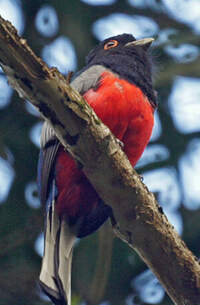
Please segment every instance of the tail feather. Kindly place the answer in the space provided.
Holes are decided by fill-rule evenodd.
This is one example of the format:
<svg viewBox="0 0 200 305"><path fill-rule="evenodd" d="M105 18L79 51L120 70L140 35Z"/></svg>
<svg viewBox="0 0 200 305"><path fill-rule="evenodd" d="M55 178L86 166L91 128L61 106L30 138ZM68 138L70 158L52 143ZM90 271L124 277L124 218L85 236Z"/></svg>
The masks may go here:
<svg viewBox="0 0 200 305"><path fill-rule="evenodd" d="M40 285L42 289L50 298L56 305L71 305L71 267L73 248L74 243L75 239L75 235L70 231L69 226L65 220L59 218L54 208L54 201L52 205L48 212L47 216L45 238L44 254L43 258L41 271L39 279Z"/></svg>

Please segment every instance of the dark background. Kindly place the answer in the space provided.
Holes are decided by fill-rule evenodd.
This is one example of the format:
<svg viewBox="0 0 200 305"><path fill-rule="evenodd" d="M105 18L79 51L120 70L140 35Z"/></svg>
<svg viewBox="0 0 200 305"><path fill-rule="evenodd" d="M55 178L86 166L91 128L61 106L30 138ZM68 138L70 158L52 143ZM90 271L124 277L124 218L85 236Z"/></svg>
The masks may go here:
<svg viewBox="0 0 200 305"><path fill-rule="evenodd" d="M156 195L168 217L182 236L189 248L198 256L200 248L200 189L199 185L200 177L200 74L200 1L196 0L165 1L147 0L128 1L100 0L81 1L77 0L34 1L0 0L0 14L13 22L35 52L49 64L58 67L61 72L66 74L70 70L79 70L84 64L85 56L98 41L113 35L128 32L134 34L137 38L154 36L156 40L151 51L156 64L155 75L155 87L158 92L159 107L156 117L156 124L151 141L136 169L144 176L144 181ZM36 178L39 138L41 125L39 116L28 104L21 101L16 93L8 87L5 77L1 73L0 78L0 258L0 305L42 305L51 303L39 292L37 281L41 263L43 216L37 195ZM157 280L135 253L119 240L114 239L111 269L101 305L159 304L166 305L172 304ZM82 304L89 293L93 280L98 248L98 232L93 235L78 242L74 252L72 291L72 305Z"/></svg>

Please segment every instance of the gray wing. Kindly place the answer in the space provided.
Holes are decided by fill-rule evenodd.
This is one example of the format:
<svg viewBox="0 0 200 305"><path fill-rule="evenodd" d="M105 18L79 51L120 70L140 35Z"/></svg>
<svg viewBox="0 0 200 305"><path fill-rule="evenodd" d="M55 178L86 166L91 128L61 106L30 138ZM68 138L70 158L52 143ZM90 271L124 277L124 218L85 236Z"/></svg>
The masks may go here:
<svg viewBox="0 0 200 305"><path fill-rule="evenodd" d="M52 187L53 180L54 168L55 158L60 145L59 141L56 137L54 132L50 125L45 121L44 125L43 126L41 137L41 146L38 163L38 176L37 174L38 189L40 200L43 208L47 205L47 200L51 191ZM50 197L53 197L53 193L52 196Z"/></svg>
<svg viewBox="0 0 200 305"><path fill-rule="evenodd" d="M93 88L97 88L99 83L100 78L102 73L108 70L104 66L98 65L94 65L87 69L83 70L78 75L71 83L70 85L82 95L90 89Z"/></svg>
<svg viewBox="0 0 200 305"><path fill-rule="evenodd" d="M38 185L41 203L44 207L49 196L49 190L51 187L53 176L52 172L54 168L55 158L60 145L59 141L56 136L54 131L50 125L47 121L45 121L42 129L41 138L41 148L39 160L38 165ZM107 70L106 68L100 65L94 65L87 69L81 71L75 79L71 82L71 86L81 94L83 94L92 88L97 88L100 80L101 74Z"/></svg>

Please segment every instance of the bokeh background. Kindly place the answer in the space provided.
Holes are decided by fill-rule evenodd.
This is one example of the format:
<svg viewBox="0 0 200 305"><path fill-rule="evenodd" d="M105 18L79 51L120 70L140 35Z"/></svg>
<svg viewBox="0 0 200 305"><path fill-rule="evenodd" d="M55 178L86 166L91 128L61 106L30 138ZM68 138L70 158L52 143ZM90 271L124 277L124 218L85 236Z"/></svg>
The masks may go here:
<svg viewBox="0 0 200 305"><path fill-rule="evenodd" d="M154 192L168 217L192 251L199 257L200 245L200 54L200 0L53 0L36 0L32 1L22 0L0 0L0 14L12 22L37 54L50 66L56 66L64 75L70 70L76 71L82 67L88 51L100 40L121 33L131 33L138 38L154 36L156 40L153 45L152 52L155 64L155 87L158 92L159 108L156 114L156 123L150 143L137 166L138 172L142 174L150 190ZM46 305L51 303L39 290L37 283L43 249L43 215L37 194L36 173L39 144L39 137L42 123L38 114L28 102L22 102L16 93L10 88L4 75L1 70L0 75L0 305ZM101 305L172 304L154 275L128 246L115 238L113 245L113 252L110 270L102 299ZM75 248L72 284L72 295L73 305L83 305L94 279L98 248L98 232L78 242Z"/></svg>

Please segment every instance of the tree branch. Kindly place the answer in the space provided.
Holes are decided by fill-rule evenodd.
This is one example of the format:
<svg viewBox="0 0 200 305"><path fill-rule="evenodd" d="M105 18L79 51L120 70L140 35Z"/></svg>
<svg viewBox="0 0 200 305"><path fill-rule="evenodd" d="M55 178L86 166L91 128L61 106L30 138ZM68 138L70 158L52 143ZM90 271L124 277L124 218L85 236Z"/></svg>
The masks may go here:
<svg viewBox="0 0 200 305"><path fill-rule="evenodd" d="M157 276L175 304L184 305L200 305L200 266L197 260L189 250L170 224L153 196L142 182L140 177L131 166L127 158L121 149L118 143L107 127L99 120L93 111L80 95L71 88L64 77L55 69L49 69L33 52L28 46L25 40L19 37L12 25L0 18L0 59L1 65L7 76L10 83L23 99L27 99L38 108L44 118L52 124L60 141L65 147L80 164L84 172L93 185L104 202L112 207L116 222L115 229L116 234L138 252L141 257Z"/></svg>

